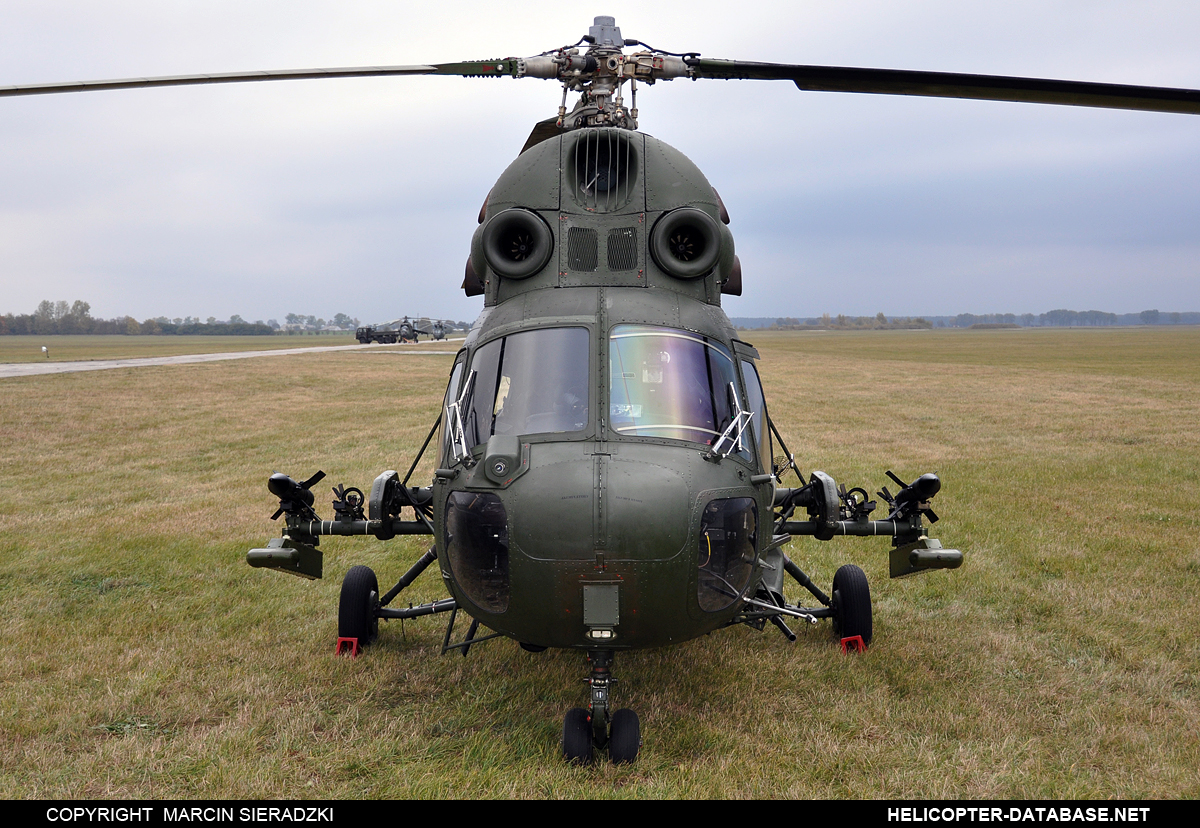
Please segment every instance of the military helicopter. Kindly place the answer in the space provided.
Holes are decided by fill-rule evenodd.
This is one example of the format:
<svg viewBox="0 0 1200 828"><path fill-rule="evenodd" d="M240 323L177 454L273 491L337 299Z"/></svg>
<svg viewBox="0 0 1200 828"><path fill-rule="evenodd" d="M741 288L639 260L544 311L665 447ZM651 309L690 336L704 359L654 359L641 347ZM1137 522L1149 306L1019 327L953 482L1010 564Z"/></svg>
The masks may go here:
<svg viewBox="0 0 1200 828"><path fill-rule="evenodd" d="M439 319L432 322L426 332L434 341L444 341L447 337L446 322Z"/></svg>
<svg viewBox="0 0 1200 828"><path fill-rule="evenodd" d="M434 341L444 341L446 338L446 324L444 320L432 320L427 317L422 317L409 324L413 333L413 341L419 341L419 335L423 335L428 337Z"/></svg>
<svg viewBox="0 0 1200 828"><path fill-rule="evenodd" d="M407 316L378 325L363 326L356 329L356 338L360 343L367 344L374 342L382 344L393 344L399 342L418 342L420 333L430 334L432 332L418 328Z"/></svg>
<svg viewBox="0 0 1200 828"><path fill-rule="evenodd" d="M662 51L623 36L612 17L599 17L580 41L533 56L448 64L183 76L0 88L0 95L305 78L438 74L468 77L535 77L561 82L563 95L557 115L536 124L522 151L491 188L481 209L461 287L468 296L483 296L483 306L451 368L442 410L406 475L384 470L368 489L335 486L332 521L316 513L314 487L326 476L321 471L300 482L278 472L267 482L284 520L281 536L247 554L247 563L309 578L322 577L321 536L432 535L433 546L385 592L369 567L353 566L343 580L338 611L338 649L356 652L376 639L380 620L448 614L443 653L506 636L532 652L554 647L585 652L590 668L587 706L566 711L560 748L568 762L590 763L599 748L615 763L634 762L642 745L638 715L613 703L613 656L621 651L679 643L731 625L772 626L794 639L789 623L829 620L843 648L863 649L872 643L871 597L865 573L853 564L838 568L828 594L782 551L791 537L882 536L890 538L889 569L892 578L961 566L963 555L928 536L940 480L928 472L908 481L888 471L894 490L842 486L822 470L803 475L768 413L753 346L741 340L721 308L722 295L741 295L742 275L723 203L704 175L684 154L638 129L637 86L678 79L784 79L805 90L971 98L1200 114L1200 91L974 75L726 61ZM397 597L434 562L450 594L446 599L400 609ZM438 462L427 486L411 481L423 454L432 447ZM785 595L785 578L799 584L807 598L792 603ZM459 611L472 618L460 642L453 639ZM781 485L787 471L797 475L799 486Z"/></svg>
<svg viewBox="0 0 1200 828"><path fill-rule="evenodd" d="M356 329L356 339L363 344L375 342L383 344L393 344L399 342L419 342L420 335L424 335L435 341L442 341L446 339L446 323L442 320L431 320L424 318L414 321L406 317L375 326L363 326Z"/></svg>

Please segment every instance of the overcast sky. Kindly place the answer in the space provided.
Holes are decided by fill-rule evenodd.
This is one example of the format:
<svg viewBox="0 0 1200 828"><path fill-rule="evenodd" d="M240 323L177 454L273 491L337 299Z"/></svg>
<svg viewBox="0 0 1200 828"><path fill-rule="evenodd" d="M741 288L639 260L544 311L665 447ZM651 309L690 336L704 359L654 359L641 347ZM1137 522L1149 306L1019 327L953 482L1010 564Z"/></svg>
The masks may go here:
<svg viewBox="0 0 1200 828"><path fill-rule="evenodd" d="M556 112L561 87L538 79L383 78L140 90L0 99L0 312L29 313L41 299L90 301L95 316L281 319L290 312L329 317L340 311L373 323L412 313L472 320L482 305L458 290L476 214L491 185L522 145L533 123ZM1036 313L1059 309L1200 311L1200 117L1033 105L800 92L787 82L676 81L639 90L641 128L688 153L724 197L744 270L744 296L724 303L729 315ZM605 2L590 9L558 2L416 4L407 2L206 0L199 2L4 0L0 34L0 85L240 70L440 62L533 54L580 39L597 13L615 15L624 35L666 50L733 59L983 73L1200 88L1200 2L1023 2L867 2Z"/></svg>

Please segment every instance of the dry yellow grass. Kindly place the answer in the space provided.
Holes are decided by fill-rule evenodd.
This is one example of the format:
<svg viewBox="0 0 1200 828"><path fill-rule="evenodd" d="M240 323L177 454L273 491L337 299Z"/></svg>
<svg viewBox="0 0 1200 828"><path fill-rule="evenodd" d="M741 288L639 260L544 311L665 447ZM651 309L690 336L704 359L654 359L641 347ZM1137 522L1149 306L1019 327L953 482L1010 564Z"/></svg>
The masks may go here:
<svg viewBox="0 0 1200 828"><path fill-rule="evenodd" d="M436 656L444 627L437 619L386 625L379 647L354 662L331 656L339 578L352 563L367 563L392 580L422 551L421 541L326 540L326 580L311 583L245 567L244 552L277 532L264 479L275 469L365 487L382 468L405 469L436 415L451 357L381 350L0 380L0 598L11 643L0 659L0 796L239 797L461 796L1172 797L1199 796L1200 549L1195 515L1200 465L1200 330L746 334L760 348L771 412L805 471L820 467L847 484L879 486L888 467L906 478L933 469L944 477L936 536L968 553L962 570L888 582L882 540L795 541L788 552L825 587L840 562L857 561L872 579L876 641L865 657L842 657L824 626L803 630L794 646L772 631L734 629L673 648L623 655L617 663L619 703L640 713L646 745L635 767L566 768L555 757L561 714L582 701L583 660L570 653L527 654L506 640L477 647L468 658ZM442 597L442 585L427 575L417 582L412 600Z"/></svg>

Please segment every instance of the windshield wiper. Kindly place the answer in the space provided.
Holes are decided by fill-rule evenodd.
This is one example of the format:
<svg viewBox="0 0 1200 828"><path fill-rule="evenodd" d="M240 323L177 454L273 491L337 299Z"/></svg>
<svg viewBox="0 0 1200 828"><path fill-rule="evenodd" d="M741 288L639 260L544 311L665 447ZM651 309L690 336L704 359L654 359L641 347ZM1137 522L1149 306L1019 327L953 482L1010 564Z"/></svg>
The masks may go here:
<svg viewBox="0 0 1200 828"><path fill-rule="evenodd" d="M722 432L711 448L711 455L715 458L724 459L735 449L739 452L744 451L742 436L746 426L752 418L753 414L742 409L733 381L728 386L728 394L733 413L730 423ZM718 449L728 439L730 448L723 453Z"/></svg>
<svg viewBox="0 0 1200 828"><path fill-rule="evenodd" d="M468 445L462 412L464 408L470 409L477 372L472 370L467 379L460 395L456 401L446 406L446 420L451 433L451 442L454 455L455 465L469 459L472 446Z"/></svg>

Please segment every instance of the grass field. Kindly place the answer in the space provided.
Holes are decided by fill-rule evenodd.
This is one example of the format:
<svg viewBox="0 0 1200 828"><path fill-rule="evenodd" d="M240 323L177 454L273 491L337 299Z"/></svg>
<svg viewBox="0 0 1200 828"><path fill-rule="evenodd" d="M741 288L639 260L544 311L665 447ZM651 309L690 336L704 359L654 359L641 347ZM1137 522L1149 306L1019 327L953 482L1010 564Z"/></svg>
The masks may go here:
<svg viewBox="0 0 1200 828"><path fill-rule="evenodd" d="M332 656L339 580L350 565L366 562L390 583L423 551L421 541L326 540L323 581L309 582L246 567L243 554L278 532L265 480L274 469L305 477L319 467L336 481L365 488L383 468L406 469L436 415L451 357L407 358L387 349L1 380L0 393L0 603L10 643L0 658L0 797L1200 797L1200 328L746 334L758 347L772 415L804 470L823 469L843 483L879 488L889 467L905 478L936 470L943 478L935 536L967 554L962 569L888 581L886 540L794 541L788 554L826 588L840 563L858 562L871 578L876 641L864 656L842 656L822 623L790 644L775 632L737 628L671 648L618 656L618 703L640 712L645 743L636 766L574 768L556 759L562 713L583 701L584 659L565 653L528 654L506 640L479 645L467 658L437 655L445 625L435 618L384 625L380 644L356 661ZM444 596L440 583L426 574L410 590L413 601Z"/></svg>

